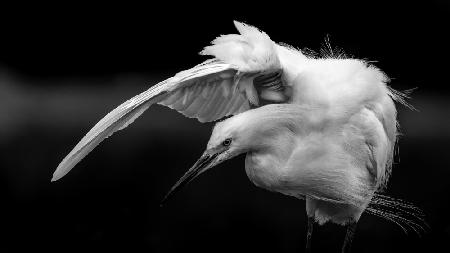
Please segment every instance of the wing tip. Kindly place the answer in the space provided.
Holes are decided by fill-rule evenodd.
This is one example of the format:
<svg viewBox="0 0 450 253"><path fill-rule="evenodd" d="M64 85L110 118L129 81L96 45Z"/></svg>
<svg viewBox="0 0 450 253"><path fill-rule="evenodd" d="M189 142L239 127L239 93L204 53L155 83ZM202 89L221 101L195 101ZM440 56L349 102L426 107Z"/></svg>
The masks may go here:
<svg viewBox="0 0 450 253"><path fill-rule="evenodd" d="M60 172L59 169L59 167L53 174L51 180L51 182L54 182L62 178L65 174Z"/></svg>
<svg viewBox="0 0 450 253"><path fill-rule="evenodd" d="M65 164L65 161L67 159L63 160L54 172L51 179L51 182L53 182L57 181L63 177L70 171L73 166L72 167L68 167L66 162Z"/></svg>

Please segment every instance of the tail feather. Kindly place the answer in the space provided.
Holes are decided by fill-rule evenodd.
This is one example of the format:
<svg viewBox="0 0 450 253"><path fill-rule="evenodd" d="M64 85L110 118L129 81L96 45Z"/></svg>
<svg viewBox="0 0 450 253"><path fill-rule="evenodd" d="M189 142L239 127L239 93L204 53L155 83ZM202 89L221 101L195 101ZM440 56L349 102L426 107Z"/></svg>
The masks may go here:
<svg viewBox="0 0 450 253"><path fill-rule="evenodd" d="M420 236L430 230L429 226L425 220L425 215L421 209L406 201L379 194L375 194L366 210L369 213L379 217L383 218L392 222L398 225L406 234L410 231L414 232Z"/></svg>

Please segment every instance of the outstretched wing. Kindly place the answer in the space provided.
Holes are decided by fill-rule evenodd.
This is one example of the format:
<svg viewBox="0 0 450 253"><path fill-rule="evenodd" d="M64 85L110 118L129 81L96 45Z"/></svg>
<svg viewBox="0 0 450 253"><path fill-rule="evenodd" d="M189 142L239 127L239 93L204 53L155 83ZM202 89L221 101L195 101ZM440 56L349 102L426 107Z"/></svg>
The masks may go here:
<svg viewBox="0 0 450 253"><path fill-rule="evenodd" d="M178 111L188 117L196 118L201 122L213 121L228 115L232 115L242 112L260 104L273 103L281 103L287 101L290 87L283 85L281 74L282 69L276 52L275 45L266 34L251 26L235 22L236 27L241 34L223 35L213 41L211 46L206 47L201 54L210 55L214 58L192 68L179 73L175 76L153 86L144 92L123 103L98 122L63 160L59 165L53 175L52 181L58 180L66 174L104 139L129 125L154 103L165 105Z"/></svg>
<svg viewBox="0 0 450 253"><path fill-rule="evenodd" d="M202 122L213 121L225 116L238 113L246 110L250 108L246 93L255 95L255 90L251 88L252 84L248 78L239 78L242 74L238 74L236 68L229 64L216 60L209 60L188 70L179 73L173 77L168 79L153 86L146 91L128 100L109 113L92 128L63 160L59 165L53 175L52 181L58 180L66 174L80 161L102 141L110 136L115 132L127 127L147 109L153 104L158 103L165 105L178 111L189 117L198 119Z"/></svg>

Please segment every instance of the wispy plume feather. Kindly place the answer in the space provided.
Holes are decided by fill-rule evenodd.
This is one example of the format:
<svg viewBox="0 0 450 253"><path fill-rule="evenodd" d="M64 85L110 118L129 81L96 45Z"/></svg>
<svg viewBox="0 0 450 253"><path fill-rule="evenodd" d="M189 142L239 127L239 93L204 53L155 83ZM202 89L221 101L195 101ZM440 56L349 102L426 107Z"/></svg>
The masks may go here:
<svg viewBox="0 0 450 253"><path fill-rule="evenodd" d="M410 230L420 236L429 231L430 229L429 225L425 222L425 215L421 209L408 202L388 196L379 194L375 194L366 210L369 213L379 217L383 218L392 222L398 225L407 235Z"/></svg>

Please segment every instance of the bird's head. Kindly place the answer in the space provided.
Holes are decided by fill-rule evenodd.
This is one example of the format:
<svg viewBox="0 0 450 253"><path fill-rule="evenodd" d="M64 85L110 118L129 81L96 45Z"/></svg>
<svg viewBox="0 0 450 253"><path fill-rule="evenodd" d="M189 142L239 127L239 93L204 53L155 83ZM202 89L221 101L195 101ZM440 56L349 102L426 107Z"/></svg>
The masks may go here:
<svg viewBox="0 0 450 253"><path fill-rule="evenodd" d="M240 154L259 150L277 145L274 141L279 135L291 133L298 124L294 124L299 117L299 111L297 106L280 104L276 104L264 106L241 113L216 124L214 128L206 149L203 154L199 159L182 177L171 189L163 200L163 204L166 201L184 186L205 171L219 164Z"/></svg>

